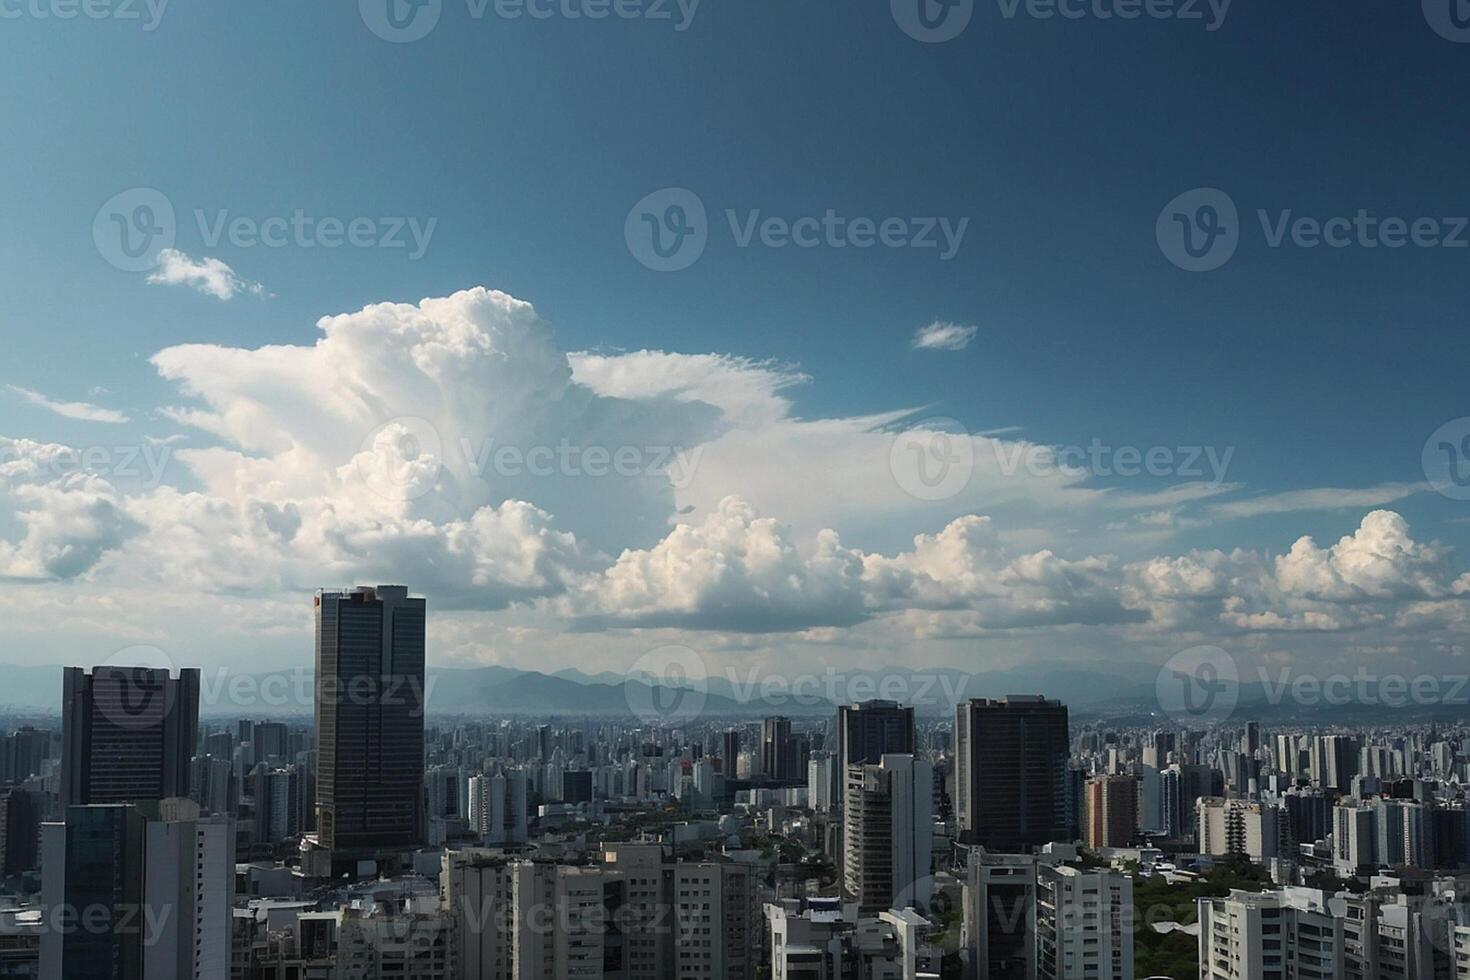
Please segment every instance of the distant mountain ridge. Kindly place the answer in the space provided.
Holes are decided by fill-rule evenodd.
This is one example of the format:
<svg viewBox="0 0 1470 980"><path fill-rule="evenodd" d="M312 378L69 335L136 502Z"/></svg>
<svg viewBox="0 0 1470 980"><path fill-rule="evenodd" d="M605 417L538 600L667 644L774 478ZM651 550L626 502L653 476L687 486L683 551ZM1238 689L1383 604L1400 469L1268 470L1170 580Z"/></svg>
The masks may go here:
<svg viewBox="0 0 1470 980"><path fill-rule="evenodd" d="M884 697L917 704L921 715L951 714L956 700L1034 692L1080 705L1144 690L1139 671L1151 675L1155 669L1137 665L1136 676L1106 675L1075 668L1015 670L974 674L951 668L927 670L888 668L878 671L830 671L791 678L740 671L713 675L703 681L704 701L701 714L727 716L782 714L800 717L832 714L838 704ZM481 667L430 667L427 672L428 711L435 714L605 716L634 714L629 702L648 704L650 680L608 671L590 674L570 667L550 674L494 664ZM201 715L210 716L310 714L311 668L271 672L225 673L207 668L202 672ZM0 666L0 712L12 714L60 714L62 666ZM672 692L673 686L654 685Z"/></svg>
<svg viewBox="0 0 1470 980"><path fill-rule="evenodd" d="M742 668L706 678L698 716L737 720L780 714L798 718L830 717L840 704L885 697L916 706L920 718L952 717L955 702L973 698L1035 693L1067 703L1080 718L1111 717L1145 725L1152 716L1162 725L1170 722L1158 715L1155 688L1159 667L1129 661L1111 665L1106 673L1079 665L1051 662L998 671L968 672L955 668L916 669L892 667L876 671L831 671L785 679ZM607 671L592 674L573 668L547 673L498 665L428 668L427 701L430 715L477 717L635 717L634 705L645 706L655 701L648 679ZM201 717L209 718L311 716L312 670L308 667L273 672L227 673L205 668L201 676ZM59 716L63 667L0 665L0 716ZM1272 703L1261 683L1248 683L1240 687L1238 717L1272 718L1317 717L1330 709L1336 716L1375 717L1373 706L1316 706ZM679 689L658 684L658 699L672 703Z"/></svg>

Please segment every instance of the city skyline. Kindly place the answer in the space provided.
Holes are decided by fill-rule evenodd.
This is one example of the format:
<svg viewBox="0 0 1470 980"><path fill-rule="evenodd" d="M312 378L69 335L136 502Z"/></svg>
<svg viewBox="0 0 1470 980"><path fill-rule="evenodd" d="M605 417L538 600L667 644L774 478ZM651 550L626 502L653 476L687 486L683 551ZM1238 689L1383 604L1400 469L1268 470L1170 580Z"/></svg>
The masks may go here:
<svg viewBox="0 0 1470 980"><path fill-rule="evenodd" d="M1470 252L1470 0L1253 4L1227 0L895 0L863 5L713 0L340 0L336 3L0 0L0 897L1 980L1470 980L1470 333L1463 324Z"/></svg>

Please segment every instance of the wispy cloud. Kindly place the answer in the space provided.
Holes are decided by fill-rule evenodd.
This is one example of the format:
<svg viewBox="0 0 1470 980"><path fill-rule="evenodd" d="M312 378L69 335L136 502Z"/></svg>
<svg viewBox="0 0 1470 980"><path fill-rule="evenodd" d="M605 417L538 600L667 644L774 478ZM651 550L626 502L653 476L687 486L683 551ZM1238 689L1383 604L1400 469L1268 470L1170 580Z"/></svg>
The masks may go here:
<svg viewBox="0 0 1470 980"><path fill-rule="evenodd" d="M171 285L184 285L222 300L231 300L237 293L264 294L264 287L259 283L242 278L228 265L221 260L208 257L196 260L176 249L166 249L159 253L158 268L146 279L150 284Z"/></svg>
<svg viewBox="0 0 1470 980"><path fill-rule="evenodd" d="M1361 488L1315 488L1285 492L1217 504L1209 508L1212 516L1227 519L1314 510L1328 510L1342 508L1376 507L1391 503L1427 489L1424 483L1386 483L1377 486Z"/></svg>
<svg viewBox="0 0 1470 980"><path fill-rule="evenodd" d="M129 417L118 411L83 402L56 402L36 391L10 384L5 386L29 403L64 417L78 420L119 424L130 422Z"/></svg>
<svg viewBox="0 0 1470 980"><path fill-rule="evenodd" d="M917 330L910 345L915 349L956 351L966 348L970 344L978 330L978 326L958 324L938 320Z"/></svg>

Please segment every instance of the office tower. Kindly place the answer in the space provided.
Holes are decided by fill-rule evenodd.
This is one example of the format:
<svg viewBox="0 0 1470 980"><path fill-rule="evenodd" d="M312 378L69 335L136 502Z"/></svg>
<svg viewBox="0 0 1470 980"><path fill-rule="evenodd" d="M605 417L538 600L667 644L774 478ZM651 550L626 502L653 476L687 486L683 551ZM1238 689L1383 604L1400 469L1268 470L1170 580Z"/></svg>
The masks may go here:
<svg viewBox="0 0 1470 980"><path fill-rule="evenodd" d="M43 905L55 915L64 908L89 917L90 927L47 930L42 936L41 977L45 980L192 980L229 975L234 865L234 823L227 817L201 817L193 801L173 799L141 805L93 805L68 807L65 822L42 825Z"/></svg>
<svg viewBox="0 0 1470 980"><path fill-rule="evenodd" d="M220 732L213 732L205 736L203 746L205 753L219 759L232 760L234 755L235 741L232 733L225 731Z"/></svg>
<svg viewBox="0 0 1470 980"><path fill-rule="evenodd" d="M877 765L854 765L846 771L842 873L844 898L857 903L861 914L874 914L891 908L911 906L926 910L932 887L932 769L929 763L907 755L883 755Z"/></svg>
<svg viewBox="0 0 1470 980"><path fill-rule="evenodd" d="M1185 830L1180 766L1172 765L1159 773L1159 791L1162 820L1161 830L1169 840L1178 839Z"/></svg>
<svg viewBox="0 0 1470 980"><path fill-rule="evenodd" d="M722 773L728 778L732 779L738 777L738 764L741 742L741 735L740 730L732 727L721 733L720 750L720 756L722 764Z"/></svg>
<svg viewBox="0 0 1470 980"><path fill-rule="evenodd" d="M238 801L231 758L218 758L208 755L194 757L191 763L190 798L200 805L206 812L230 815L234 814Z"/></svg>
<svg viewBox="0 0 1470 980"><path fill-rule="evenodd" d="M970 953L977 975L991 980L1036 980L1035 916L1037 895L1037 861L1030 855L988 853L976 847L968 852L967 872L963 892L963 921L962 944Z"/></svg>
<svg viewBox="0 0 1470 980"><path fill-rule="evenodd" d="M1331 801L1321 789L1303 787L1292 787L1281 796L1286 824L1285 831L1287 839L1294 843L1309 843L1326 840L1331 828Z"/></svg>
<svg viewBox="0 0 1470 980"><path fill-rule="evenodd" d="M568 770L561 773L561 801L569 804L588 803L592 802L592 773L587 770Z"/></svg>
<svg viewBox="0 0 1470 980"><path fill-rule="evenodd" d="M21 782L41 773L43 763L54 756L55 734L50 730L39 730L29 726L25 726L0 739L0 782L12 783Z"/></svg>
<svg viewBox="0 0 1470 980"><path fill-rule="evenodd" d="M467 816L468 811L467 800L461 799L461 787L467 784L461 769L445 766L435 766L428 769L425 774L428 803L427 814L430 820L442 820L459 816Z"/></svg>
<svg viewBox="0 0 1470 980"><path fill-rule="evenodd" d="M288 726L283 723L277 722L255 722L252 729L253 760L257 763L268 762L273 759L285 760L288 754L287 749Z"/></svg>
<svg viewBox="0 0 1470 980"><path fill-rule="evenodd" d="M142 667L98 666L90 672L78 667L65 668L63 682L63 732L61 766L61 806L152 801L189 795L191 762L198 733L199 671L191 668L181 669L178 678L172 678L168 670Z"/></svg>
<svg viewBox="0 0 1470 980"><path fill-rule="evenodd" d="M1359 773L1359 749L1357 740L1349 736L1327 735L1314 738L1311 747L1311 764L1313 783L1320 788L1334 789L1343 794L1350 792L1352 777Z"/></svg>
<svg viewBox="0 0 1470 980"><path fill-rule="evenodd" d="M415 848L423 842L424 704L426 602L409 596L405 586L359 587L344 593L324 592L316 597L316 716L318 751L316 834L319 846L330 854L334 867Z"/></svg>
<svg viewBox="0 0 1470 980"><path fill-rule="evenodd" d="M1074 838L1069 823L1066 791L1069 750L1068 714L1065 705L1036 696L1009 696L997 700L973 699L956 707L956 802L961 841L1000 851L1016 851Z"/></svg>
<svg viewBox="0 0 1470 980"><path fill-rule="evenodd" d="M1098 776L1088 781L1086 788L1087 827L1085 836L1087 845L1092 848L1109 847L1127 847L1131 842L1138 825L1138 782L1133 776Z"/></svg>
<svg viewBox="0 0 1470 980"><path fill-rule="evenodd" d="M877 764L884 754L916 754L914 709L889 700L873 700L858 704L839 706L836 721L836 747L838 771L845 774L854 765Z"/></svg>
<svg viewBox="0 0 1470 980"><path fill-rule="evenodd" d="M761 772L767 779L784 780L799 778L801 774L796 767L796 758L793 745L790 719L783 717L765 718L762 724L761 753Z"/></svg>
<svg viewBox="0 0 1470 980"><path fill-rule="evenodd" d="M1084 871L1070 866L1042 865L1037 868L1036 899L1037 975L1040 980L1134 980L1134 943L1133 882L1129 876L1109 870Z"/></svg>
<svg viewBox="0 0 1470 980"><path fill-rule="evenodd" d="M301 777L295 765L271 770L263 763L257 766L251 778L255 808L253 829L256 843L275 844L300 835L299 817L300 809Z"/></svg>
<svg viewBox="0 0 1470 980"><path fill-rule="evenodd" d="M38 835L45 802L44 794L16 787L0 792L0 875L5 877L19 875L36 868L38 864Z"/></svg>

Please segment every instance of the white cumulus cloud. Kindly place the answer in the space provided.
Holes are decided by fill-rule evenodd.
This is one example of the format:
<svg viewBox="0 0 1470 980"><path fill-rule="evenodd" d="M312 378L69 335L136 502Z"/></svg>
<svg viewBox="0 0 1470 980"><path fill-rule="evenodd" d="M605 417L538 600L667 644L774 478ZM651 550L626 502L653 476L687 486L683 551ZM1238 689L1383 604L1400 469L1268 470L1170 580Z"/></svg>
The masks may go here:
<svg viewBox="0 0 1470 980"><path fill-rule="evenodd" d="M262 295L265 289L261 284L241 277L226 262L210 257L195 259L176 249L165 249L159 253L157 268L148 276L147 282L160 285L183 285L221 300L229 300L239 293Z"/></svg>

